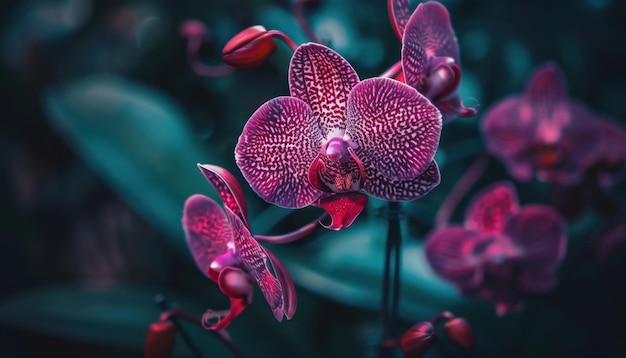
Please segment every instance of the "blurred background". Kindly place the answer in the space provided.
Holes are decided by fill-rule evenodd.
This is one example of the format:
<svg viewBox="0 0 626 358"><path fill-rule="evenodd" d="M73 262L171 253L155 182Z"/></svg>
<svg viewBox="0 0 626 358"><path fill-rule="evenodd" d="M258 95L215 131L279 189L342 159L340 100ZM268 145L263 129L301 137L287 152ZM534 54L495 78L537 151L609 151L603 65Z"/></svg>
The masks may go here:
<svg viewBox="0 0 626 358"><path fill-rule="evenodd" d="M291 1L26 0L0 2L0 160L3 167L0 176L0 356L141 357L146 328L160 313L153 297L162 292L168 301L199 317L205 309L225 309L229 304L218 288L197 270L186 247L180 221L184 199L197 192L217 198L196 167L196 163L211 163L225 167L241 179L232 150L247 119L267 99L288 94L287 75L290 50L282 44L265 65L218 78L203 78L192 71L187 60L186 41L178 32L182 23L193 18L205 24L211 36L201 48L200 57L206 65L221 66L221 48L236 33L252 24L282 31L299 44L308 40L293 16ZM424 261L420 240L432 227L435 212L457 180L484 149L478 126L483 111L501 97L521 92L532 68L550 59L559 65L567 78L569 95L586 103L595 113L609 116L626 127L626 24L626 2L616 0L441 1L449 9L461 52L463 75L460 93L466 105L480 104L478 116L457 120L444 128L437 158L442 171L442 184L424 199L407 204L401 309L402 329L446 309L467 318L476 330L479 347L476 356L539 357L625 357L626 269L625 229L606 244L600 243L604 222L592 211L568 222L569 246L559 285L552 293L529 298L525 312L498 319L490 302L459 298L454 288L438 279ZM293 320L277 324L258 290L253 304L228 328L234 342L247 356L350 357L371 356L380 334L378 313L386 222L376 214L383 203L373 200L351 229L333 233L320 229L303 241L273 249L289 268L298 286L299 308ZM384 0L318 0L302 8L316 35L350 61L362 78L375 77L399 60L400 44L391 29ZM292 212L265 204L242 182L249 201L252 233L285 233L317 217L316 208ZM494 161L456 211L452 221L460 222L467 200L484 185L509 178L502 164ZM217 340L198 327L185 326L206 357L230 356ZM535 182L518 186L522 203L546 202L547 185ZM428 357L466 356L443 338L434 345ZM192 356L180 339L173 354L178 357ZM623 184L614 189L614 199L623 205L626 194Z"/></svg>

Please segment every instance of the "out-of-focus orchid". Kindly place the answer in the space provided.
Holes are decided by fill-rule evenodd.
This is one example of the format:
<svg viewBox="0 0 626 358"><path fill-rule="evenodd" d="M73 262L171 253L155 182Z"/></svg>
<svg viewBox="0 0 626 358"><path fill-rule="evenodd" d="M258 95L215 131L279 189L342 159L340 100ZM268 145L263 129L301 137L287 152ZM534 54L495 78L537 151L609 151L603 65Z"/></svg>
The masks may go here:
<svg viewBox="0 0 626 358"><path fill-rule="evenodd" d="M299 208L314 204L322 207L332 216L332 223L326 227L337 230L349 226L366 205L367 197L361 190L375 197L390 201L406 201L420 198L440 183L439 169L433 159L438 146L441 129L441 113L422 94L405 84L386 78L374 78L360 81L355 71L343 57L323 45L308 43L298 47L291 60L289 72L290 96L278 97L263 104L251 117L243 130L235 150L236 161L243 175L257 194L266 201L283 207Z"/></svg>
<svg viewBox="0 0 626 358"><path fill-rule="evenodd" d="M435 1L420 3L411 15L409 0L390 0L388 4L390 17L394 30L402 42L402 74L398 79L415 88L433 102L442 113L442 119L444 124L449 122L458 116L465 117L477 114L476 109L465 107L460 100L458 89L461 79L461 70L458 44L451 23L449 14L445 6Z"/></svg>
<svg viewBox="0 0 626 358"><path fill-rule="evenodd" d="M184 207L183 225L186 235L188 245L197 266L202 272L219 285L220 290L230 298L231 305L230 310L217 312L208 311L203 318L203 325L207 328L217 330L225 329L245 308L251 302L253 289L252 283L256 281L278 321L282 320L285 315L289 320L295 312L297 304L295 287L290 275L284 266L268 249L261 246L251 234L247 218L247 206L241 187L232 174L220 167L209 165L198 165L200 170L218 193L224 204L224 210L213 200L205 196L197 194L188 198ZM314 225L310 225L289 235L277 237L276 242L287 242L305 235L313 229ZM263 236L264 241L272 241L272 237Z"/></svg>
<svg viewBox="0 0 626 358"><path fill-rule="evenodd" d="M520 308L523 294L549 291L555 284L554 271L564 256L566 245L565 229L563 220L556 211L549 207L540 205L528 205L520 208L514 188L509 182L495 183L477 195L467 209L464 225L450 226L437 229L428 236L425 246L427 260L435 272L458 287L463 295L478 297L491 300L495 303L498 314L503 315Z"/></svg>
<svg viewBox="0 0 626 358"><path fill-rule="evenodd" d="M567 97L563 77L559 69L551 62L539 67L530 78L523 94L505 98L491 107L485 115L482 124L482 128L487 148L491 154L504 162L509 172L518 181L528 181L536 175L540 180L565 185L575 184L582 179L585 167L597 157L601 139L599 126L589 110L582 104Z"/></svg>

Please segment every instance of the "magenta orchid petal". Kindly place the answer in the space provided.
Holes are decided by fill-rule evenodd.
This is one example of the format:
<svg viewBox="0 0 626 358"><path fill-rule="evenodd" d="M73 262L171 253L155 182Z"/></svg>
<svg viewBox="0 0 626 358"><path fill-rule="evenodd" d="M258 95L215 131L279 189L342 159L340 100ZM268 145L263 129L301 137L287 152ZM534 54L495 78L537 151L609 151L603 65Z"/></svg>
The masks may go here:
<svg viewBox="0 0 626 358"><path fill-rule="evenodd" d="M510 97L499 102L489 109L483 118L482 124L482 128L487 148L489 152L505 161L526 148L532 139L535 133L537 123L537 119L533 114L533 109L523 98L517 97Z"/></svg>
<svg viewBox="0 0 626 358"><path fill-rule="evenodd" d="M390 20L394 31L399 39L402 40L405 27L409 20L411 13L410 0L388 0L388 12Z"/></svg>
<svg viewBox="0 0 626 358"><path fill-rule="evenodd" d="M427 170L415 178L407 180L395 180L387 177L377 171L373 166L365 169L367 179L364 184L363 190L374 197L384 200L391 201L408 201L420 198L427 194L433 189L439 185L440 181L440 171L435 161L432 161Z"/></svg>
<svg viewBox="0 0 626 358"><path fill-rule="evenodd" d="M366 172L372 168L389 178L397 180L405 180L412 179L425 171L432 161L438 146L441 130L441 114L431 102L414 89L395 80L384 78L373 78L361 82L352 90L348 102L348 125L345 133L358 146L353 150L361 161Z"/></svg>
<svg viewBox="0 0 626 358"><path fill-rule="evenodd" d="M232 226L234 241L235 251L240 258L245 269L255 280L278 321L282 321L284 313L283 293L280 282L272 274L268 268L266 261L266 255L263 249L259 244L252 236L243 221L227 207L224 208Z"/></svg>
<svg viewBox="0 0 626 358"><path fill-rule="evenodd" d="M403 73L407 84L421 91L428 70L427 65L428 58L433 56L448 57L452 58L456 64L460 64L458 44L451 23L449 14L445 6L435 1L431 1L420 4L409 19L404 31L402 51Z"/></svg>
<svg viewBox="0 0 626 358"><path fill-rule="evenodd" d="M317 156L321 147L322 139L318 123L308 105L300 99L289 97L278 97L263 104L250 118L243 131L235 149L235 159L243 175L255 192L266 201L283 207L294 208L305 207L319 198L320 192L309 183L308 176L309 168Z"/></svg>
<svg viewBox="0 0 626 358"><path fill-rule="evenodd" d="M565 98L566 94L566 86L564 77L559 68L551 63L547 63L536 69L533 75L529 80L526 86L525 92L533 106L534 109L541 118L547 118L551 116L551 112L557 102Z"/></svg>
<svg viewBox="0 0 626 358"><path fill-rule="evenodd" d="M484 236L500 233L511 215L519 210L519 206L516 192L512 184L507 182L502 182L493 184L476 195L466 210L464 227L480 233Z"/></svg>
<svg viewBox="0 0 626 358"><path fill-rule="evenodd" d="M289 70L289 85L291 96L298 98L309 105L325 139L332 130L343 130L345 126L346 105L350 91L359 81L358 75L349 63L339 54L325 46L314 43L308 43L298 47L292 57Z"/></svg>
<svg viewBox="0 0 626 358"><path fill-rule="evenodd" d="M460 227L444 227L436 230L427 236L425 244L425 251L426 257L430 265L437 274L446 280L451 282L465 289L474 288L481 284L483 277L482 264L483 258L475 252L478 246L485 246L490 239L481 239L479 235L473 232Z"/></svg>
<svg viewBox="0 0 626 358"><path fill-rule="evenodd" d="M248 226L247 213L247 205L243 191L240 185L234 176L227 170L218 166L207 164L198 164L198 167L204 176L214 188L217 192L225 206L227 206L245 222Z"/></svg>
<svg viewBox="0 0 626 358"><path fill-rule="evenodd" d="M565 225L562 217L553 209L547 206L533 205L529 205L524 207L517 213L509 218L504 228L503 232L510 238L512 243L521 253L521 258L524 262L535 270L552 269L561 261L564 256L566 247Z"/></svg>
<svg viewBox="0 0 626 358"><path fill-rule="evenodd" d="M214 200L202 195L197 194L188 198L184 205L182 224L186 235L187 243L196 264L199 270L206 275L209 276L208 270L212 262L218 257L228 251L228 244L233 241L231 227L220 206Z"/></svg>
<svg viewBox="0 0 626 358"><path fill-rule="evenodd" d="M326 197L320 200L318 205L324 209L330 216L332 221L330 225L321 224L326 228L333 230L339 230L350 226L359 214L360 214L367 204L368 199L367 195L357 192L351 192L347 193L342 193Z"/></svg>
<svg viewBox="0 0 626 358"><path fill-rule="evenodd" d="M265 252L282 287L284 307L284 313L287 319L291 319L295 313L297 308L297 295L294 282L290 274L284 264L268 249L264 247L264 252Z"/></svg>

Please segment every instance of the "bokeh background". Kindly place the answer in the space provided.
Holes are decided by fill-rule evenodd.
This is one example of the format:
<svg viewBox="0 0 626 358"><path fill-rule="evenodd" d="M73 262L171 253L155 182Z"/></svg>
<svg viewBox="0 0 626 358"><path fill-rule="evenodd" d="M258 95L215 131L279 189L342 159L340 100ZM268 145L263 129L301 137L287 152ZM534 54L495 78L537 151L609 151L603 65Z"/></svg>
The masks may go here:
<svg viewBox="0 0 626 358"><path fill-rule="evenodd" d="M197 271L186 248L180 221L184 199L195 192L216 197L196 167L196 162L221 165L241 178L233 159L233 149L243 125L256 108L270 98L287 94L288 47L282 45L265 65L220 78L204 78L191 71L179 27L189 18L204 22L211 35L199 54L207 65L221 66L220 49L238 31L253 24L283 31L299 44L308 40L291 15L291 1L205 1L39 0L0 2L0 200L0 356L142 357L145 328L159 316L154 297L158 293L198 317L206 308L223 309L229 304L214 284ZM437 159L442 169L442 184L424 199L406 205L404 266L401 307L402 329L446 309L467 318L476 330L479 347L472 355L458 351L443 337L435 344L428 357L482 356L497 357L625 357L626 248L617 239L608 256L596 256L604 220L592 211L568 223L569 245L558 288L549 294L529 298L525 312L498 319L490 303L459 298L454 288L436 278L424 261L420 240L431 229L435 212L457 180L484 149L478 125L484 110L501 97L520 92L533 68L549 59L559 65L567 78L570 95L585 102L594 112L611 117L626 127L626 23L626 2L616 0L500 1L441 1L448 7L460 45L463 70L461 94L467 105L479 104L479 116L458 120L444 128ZM303 241L273 249L289 268L298 286L299 308L293 320L277 324L258 291L255 302L228 328L236 345L249 356L348 357L371 356L380 333L378 315L385 223L377 214L383 203L373 200L351 229L336 233L321 229ZM317 36L349 60L362 78L374 77L399 60L400 44L391 30L384 0L320 0L304 10ZM313 208L292 212L265 204L243 182L249 201L253 233L283 233L313 219L319 212ZM509 178L502 165L495 160L454 213L453 221L460 221L468 199L484 185ZM206 357L230 356L215 338L191 325L185 326ZM535 181L518 186L522 203L546 202L547 185ZM614 189L615 200L623 206L626 192L623 184ZM179 339L174 356L190 356L189 350Z"/></svg>

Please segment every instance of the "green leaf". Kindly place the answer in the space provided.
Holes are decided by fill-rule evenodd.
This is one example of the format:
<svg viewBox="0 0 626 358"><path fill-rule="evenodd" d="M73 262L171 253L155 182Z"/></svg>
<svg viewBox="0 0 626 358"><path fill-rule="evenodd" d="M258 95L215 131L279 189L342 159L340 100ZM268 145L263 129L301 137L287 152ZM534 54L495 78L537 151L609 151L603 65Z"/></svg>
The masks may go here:
<svg viewBox="0 0 626 358"><path fill-rule="evenodd" d="M0 324L56 337L82 341L100 345L139 351L143 351L145 335L149 325L157 320L161 311L154 302L157 289L133 286L91 287L66 285L39 288L5 297L0 303ZM217 339L200 328L185 326L195 343L204 350L207 356L221 351L226 357L228 354ZM167 298L189 312L200 315L205 308L192 300L173 294L165 294ZM177 335L176 354L190 356L191 352Z"/></svg>
<svg viewBox="0 0 626 358"><path fill-rule="evenodd" d="M355 306L374 311L380 310L380 302L386 233L386 226L383 220L374 220L369 223L357 222L349 228L338 232L326 231L307 244L296 248L280 246L272 248L287 267L296 282L301 286L318 294L351 306ZM401 276L401 290L400 313L404 319L429 319L438 312L452 309L461 302L454 288L437 277L426 262L421 242L404 240L402 250L403 262Z"/></svg>
<svg viewBox="0 0 626 358"><path fill-rule="evenodd" d="M197 162L212 162L211 158L202 148L198 140L191 132L187 120L178 106L171 98L156 89L122 78L109 75L93 75L60 87L51 88L44 94L44 108L53 128L72 145L77 153L102 176L127 203L162 230L180 251L188 254L180 222L184 200L191 194L205 192L217 198L195 166Z"/></svg>

